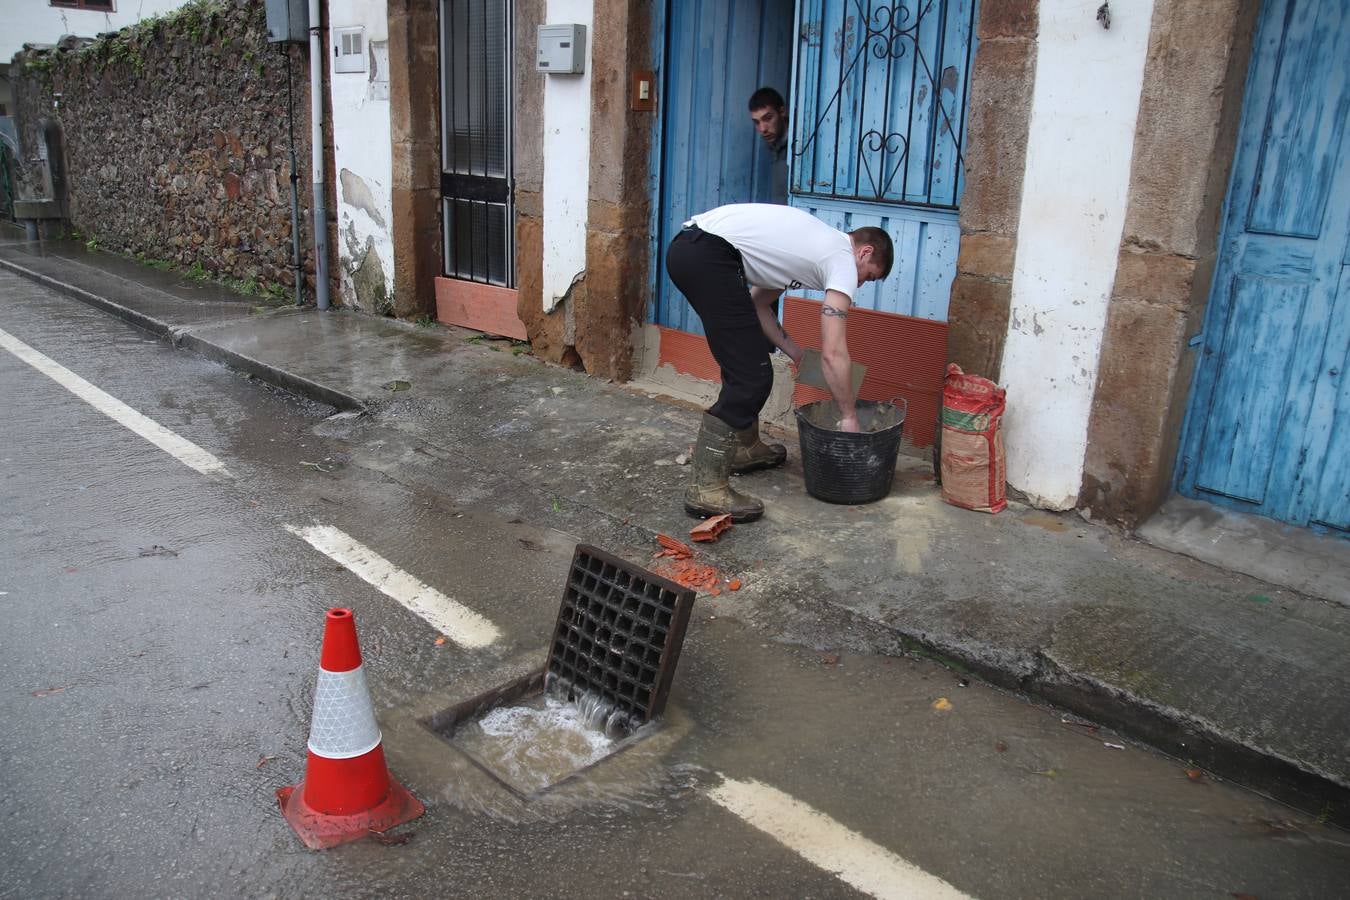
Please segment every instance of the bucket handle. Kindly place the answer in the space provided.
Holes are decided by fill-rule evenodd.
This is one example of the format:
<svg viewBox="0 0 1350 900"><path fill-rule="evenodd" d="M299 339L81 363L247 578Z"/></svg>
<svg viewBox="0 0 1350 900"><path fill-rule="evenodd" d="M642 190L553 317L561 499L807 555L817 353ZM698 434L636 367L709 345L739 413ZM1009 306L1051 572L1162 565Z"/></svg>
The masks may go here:
<svg viewBox="0 0 1350 900"><path fill-rule="evenodd" d="M907 401L902 394L897 394L885 402L895 407L898 404L903 417L907 417L908 407Z"/></svg>

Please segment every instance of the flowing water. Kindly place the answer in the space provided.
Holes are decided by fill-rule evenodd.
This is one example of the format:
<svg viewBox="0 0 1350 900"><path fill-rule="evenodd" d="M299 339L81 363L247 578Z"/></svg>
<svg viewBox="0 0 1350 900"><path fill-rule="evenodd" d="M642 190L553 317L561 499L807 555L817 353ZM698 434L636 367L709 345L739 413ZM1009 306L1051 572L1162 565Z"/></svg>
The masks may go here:
<svg viewBox="0 0 1350 900"><path fill-rule="evenodd" d="M581 702L571 703L550 694L542 694L511 706L497 707L477 720L466 722L455 731L454 742L519 792L528 795L545 789L601 760L613 751L622 735L606 734L604 725L613 718L612 705L586 696Z"/></svg>

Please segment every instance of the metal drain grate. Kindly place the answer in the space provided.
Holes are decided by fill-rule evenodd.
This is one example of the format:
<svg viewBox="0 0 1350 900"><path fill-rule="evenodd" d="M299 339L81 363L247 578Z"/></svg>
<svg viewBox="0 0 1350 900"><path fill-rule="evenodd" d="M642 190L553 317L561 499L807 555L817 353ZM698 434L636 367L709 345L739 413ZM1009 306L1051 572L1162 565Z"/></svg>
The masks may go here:
<svg viewBox="0 0 1350 900"><path fill-rule="evenodd" d="M695 592L596 548L579 544L575 552L546 665L551 688L576 701L588 695L610 702L635 727L661 714L665 706L695 597Z"/></svg>

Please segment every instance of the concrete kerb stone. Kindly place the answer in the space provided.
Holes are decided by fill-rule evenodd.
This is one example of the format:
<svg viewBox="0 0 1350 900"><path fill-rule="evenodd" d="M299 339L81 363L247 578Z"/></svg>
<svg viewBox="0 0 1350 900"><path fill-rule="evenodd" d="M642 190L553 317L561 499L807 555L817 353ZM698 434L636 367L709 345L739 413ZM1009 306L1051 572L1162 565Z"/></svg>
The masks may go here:
<svg viewBox="0 0 1350 900"><path fill-rule="evenodd" d="M208 333L221 324L196 328L189 326L175 326L167 321L0 257L0 267L105 312L153 335L166 339L173 345L257 378L284 390L347 411L363 412L368 408L362 400L278 367L223 347L211 341Z"/></svg>
<svg viewBox="0 0 1350 900"><path fill-rule="evenodd" d="M957 644L862 615L873 625L894 632L906 649L999 687L1050 705L1099 726L1104 726L1191 765L1291 806L1322 817L1327 822L1350 830L1350 787L1329 774L1288 759L1267 747L1256 747L1206 721L1061 664L1051 649L1012 652L986 645ZM859 616L858 612L824 597L825 602Z"/></svg>
<svg viewBox="0 0 1350 900"><path fill-rule="evenodd" d="M22 277L108 313L156 336L165 337L170 335L171 328L169 323L123 305L74 285L64 282L23 266L11 260L0 258L0 266Z"/></svg>

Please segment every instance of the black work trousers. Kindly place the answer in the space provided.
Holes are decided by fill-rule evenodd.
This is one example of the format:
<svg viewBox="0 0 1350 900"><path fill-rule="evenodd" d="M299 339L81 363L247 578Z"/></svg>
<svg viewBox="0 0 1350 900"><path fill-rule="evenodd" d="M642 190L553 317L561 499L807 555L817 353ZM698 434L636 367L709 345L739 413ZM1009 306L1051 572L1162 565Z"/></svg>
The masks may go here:
<svg viewBox="0 0 1350 900"><path fill-rule="evenodd" d="M774 348L761 328L745 277L740 253L727 241L716 235L689 226L670 243L666 257L666 269L673 282L685 296L701 320L713 356L720 368L722 387L717 400L708 412L735 429L743 429L755 423L772 390L773 372L770 356Z"/></svg>

